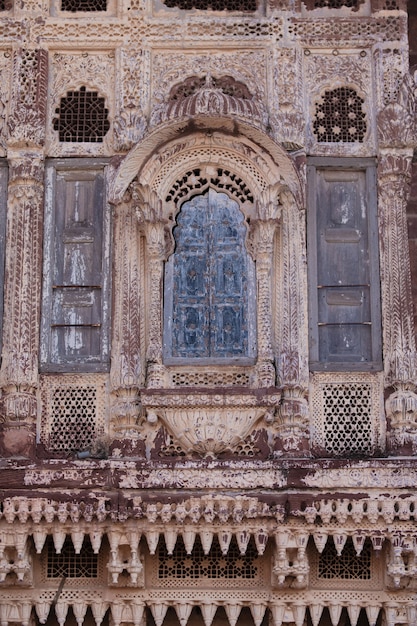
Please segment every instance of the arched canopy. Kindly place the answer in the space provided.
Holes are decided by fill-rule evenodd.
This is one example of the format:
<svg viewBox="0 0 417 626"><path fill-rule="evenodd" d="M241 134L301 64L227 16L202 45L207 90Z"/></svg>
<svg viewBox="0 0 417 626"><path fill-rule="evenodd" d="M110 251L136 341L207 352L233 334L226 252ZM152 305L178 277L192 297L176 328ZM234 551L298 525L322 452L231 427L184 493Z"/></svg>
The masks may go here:
<svg viewBox="0 0 417 626"><path fill-rule="evenodd" d="M198 184L203 184L201 180L217 180L224 175L231 180L217 187L229 193L234 184L245 189L240 200L241 204L262 197L271 188L287 189L292 193L299 208L304 207L304 191L301 177L294 161L283 148L260 130L246 123L228 118L212 118L208 116L194 119L188 123L172 122L160 126L129 152L114 169L110 189L110 201L115 204L119 203L131 182L137 177L141 186L147 189L165 203L169 205L171 200L177 201L178 182L193 175L201 179Z"/></svg>

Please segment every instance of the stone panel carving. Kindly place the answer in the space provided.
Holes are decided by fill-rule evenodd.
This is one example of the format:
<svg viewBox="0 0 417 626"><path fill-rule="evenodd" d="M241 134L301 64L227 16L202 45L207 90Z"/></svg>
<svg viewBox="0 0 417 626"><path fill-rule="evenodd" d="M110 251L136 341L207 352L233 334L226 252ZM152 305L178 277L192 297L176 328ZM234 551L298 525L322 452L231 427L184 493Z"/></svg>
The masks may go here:
<svg viewBox="0 0 417 626"><path fill-rule="evenodd" d="M350 18L341 18L337 20L330 19L326 20L322 19L317 20L294 18L289 29L294 38L302 42L304 46L321 47L325 44L336 48L347 47L354 42L355 47L359 46L368 47L372 41L399 41L406 38L407 26L407 15L396 15L389 18L383 17L369 17L360 19Z"/></svg>
<svg viewBox="0 0 417 626"><path fill-rule="evenodd" d="M7 108L10 97L9 88L12 69L12 50L3 50L0 55L0 145L1 155L5 154L7 135L7 128L6 124L7 120Z"/></svg>
<svg viewBox="0 0 417 626"><path fill-rule="evenodd" d="M89 156L109 154L112 138L112 129L107 133L102 143L60 143L58 133L53 130L53 119L60 104L60 99L65 96L68 90L76 90L83 86L97 92L100 97L105 97L105 105L109 112L109 119L112 120L114 116L114 98L115 90L114 65L114 51L100 52L85 51L71 54L63 52L54 52L51 56L51 74L48 121L47 148L50 156L61 156L82 155Z"/></svg>
<svg viewBox="0 0 417 626"><path fill-rule="evenodd" d="M114 145L117 150L126 151L130 149L142 139L146 130L147 122L144 112L144 106L148 103L147 91L149 87L145 83L143 64L145 53L135 47L130 48L122 48L118 57L119 70L116 75L117 86L116 91L116 107L118 111L114 121Z"/></svg>
<svg viewBox="0 0 417 626"><path fill-rule="evenodd" d="M174 43L181 44L185 40L192 44L199 38L206 43L217 43L220 37L227 41L235 43L240 40L246 43L249 39L257 41L279 41L283 36L283 17L270 17L253 20L242 16L230 18L226 20L206 17L202 20L197 21L191 20L175 22L171 19L146 21L141 17L129 15L129 20L121 21L71 20L53 21L31 24L30 34L33 41L41 40L46 43L61 47L63 42L69 45L81 42L81 48L88 42L89 48L102 48L104 40L107 45L134 45L139 41L161 45L165 45L168 40ZM9 38L9 30L5 29ZM24 28L19 24L19 29Z"/></svg>
<svg viewBox="0 0 417 626"><path fill-rule="evenodd" d="M298 48L280 48L271 53L268 59L269 73L272 77L271 95L273 94L270 104L270 123L273 136L278 143L288 144L291 148L294 144L297 147L305 144L305 126L302 94L303 90L303 62L302 51Z"/></svg>
<svg viewBox="0 0 417 626"><path fill-rule="evenodd" d="M47 51L42 49L19 49L14 52L13 63L13 84L11 101L12 103L10 115L8 120L9 134L9 144L15 147L22 146L43 146L45 139L45 122L48 82L48 58Z"/></svg>
<svg viewBox="0 0 417 626"><path fill-rule="evenodd" d="M374 60L378 70L376 73L376 81L378 108L380 110L393 101L397 99L400 87L408 68L408 51L400 46L394 45L377 48L374 53Z"/></svg>

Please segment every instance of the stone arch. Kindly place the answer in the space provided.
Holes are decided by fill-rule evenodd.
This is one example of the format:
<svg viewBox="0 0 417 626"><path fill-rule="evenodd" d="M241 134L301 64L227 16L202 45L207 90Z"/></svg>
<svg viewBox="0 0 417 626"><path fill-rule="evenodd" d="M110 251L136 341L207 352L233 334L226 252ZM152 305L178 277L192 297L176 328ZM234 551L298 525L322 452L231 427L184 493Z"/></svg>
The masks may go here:
<svg viewBox="0 0 417 626"><path fill-rule="evenodd" d="M132 181L136 178L142 187L146 187L158 196L161 200L167 196L170 188L180 176L203 163L207 166L217 165L231 169L238 173L244 173L249 187L258 198L269 188L275 187L286 188L291 192L299 209L304 207L304 185L295 161L284 149L263 132L247 123L227 118L214 118L201 116L185 123L175 122L161 125L136 146L114 168L109 193L111 202L118 204Z"/></svg>

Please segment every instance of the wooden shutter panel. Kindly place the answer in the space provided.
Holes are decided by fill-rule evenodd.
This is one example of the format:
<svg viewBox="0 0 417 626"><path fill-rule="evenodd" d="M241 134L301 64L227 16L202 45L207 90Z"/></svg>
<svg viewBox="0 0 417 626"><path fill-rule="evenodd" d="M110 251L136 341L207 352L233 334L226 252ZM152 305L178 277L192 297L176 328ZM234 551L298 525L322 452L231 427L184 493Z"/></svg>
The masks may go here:
<svg viewBox="0 0 417 626"><path fill-rule="evenodd" d="M109 216L105 201L104 167L94 167L87 163L82 169L78 160L78 167L50 166L48 191L51 197L47 203L46 232L45 276L49 283L45 285L43 363L55 371L70 371L82 367L86 371L98 371L106 368L108 360L109 308Z"/></svg>
<svg viewBox="0 0 417 626"><path fill-rule="evenodd" d="M368 369L380 362L380 327L378 273L378 250L376 232L376 199L372 171L370 167L358 168L347 167L331 168L309 167L309 261L311 320L311 353L313 365L318 362L328 369Z"/></svg>

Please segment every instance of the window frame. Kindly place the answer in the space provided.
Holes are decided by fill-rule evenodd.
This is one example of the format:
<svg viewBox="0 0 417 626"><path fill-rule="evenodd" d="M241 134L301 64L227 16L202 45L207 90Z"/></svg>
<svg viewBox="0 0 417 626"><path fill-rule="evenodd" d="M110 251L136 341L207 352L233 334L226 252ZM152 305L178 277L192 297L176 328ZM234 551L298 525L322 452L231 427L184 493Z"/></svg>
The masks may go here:
<svg viewBox="0 0 417 626"><path fill-rule="evenodd" d="M307 247L308 269L309 325L309 366L311 371L382 371L382 336L381 313L380 275L379 266L379 245L377 201L376 159L371 157L308 157L307 164ZM338 171L361 171L365 173L368 237L369 263L371 344L370 351L371 358L367 361L354 362L350 361L338 362L321 360L319 356L320 347L319 342L318 281L317 227L317 179L316 174L317 170Z"/></svg>

